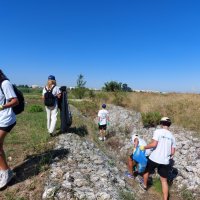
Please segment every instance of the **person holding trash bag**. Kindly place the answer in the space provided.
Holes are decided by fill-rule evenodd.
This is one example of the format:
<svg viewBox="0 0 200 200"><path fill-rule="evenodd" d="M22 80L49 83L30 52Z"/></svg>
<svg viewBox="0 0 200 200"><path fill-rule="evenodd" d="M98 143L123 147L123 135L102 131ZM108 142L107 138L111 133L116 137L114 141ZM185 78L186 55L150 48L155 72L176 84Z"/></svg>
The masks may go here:
<svg viewBox="0 0 200 200"><path fill-rule="evenodd" d="M138 134L133 134L131 138L131 143L133 146L133 150L132 154L128 157L128 171L130 172L126 172L125 175L130 178L134 178L140 173L144 172L147 162L147 158L145 157L148 157L151 151L149 150L145 151L141 151L139 147L142 145L144 145L143 146L147 144L142 138L140 138Z"/></svg>
<svg viewBox="0 0 200 200"><path fill-rule="evenodd" d="M160 175L161 185L162 183L163 200L167 200L168 198L168 184L167 179L169 172L170 167L169 162L172 157L173 159L173 156L175 152L176 143L175 138L171 132L170 133L169 128L171 124L171 120L167 117L163 117L160 121L161 129L156 129L153 135L152 142L149 144L144 146L140 146L140 149L143 150L151 148L155 148L154 149L149 157L149 158L145 172L143 175L144 181L145 182L140 184L140 185L143 190L147 190L147 183L149 174L154 172L155 168L159 169L158 170L158 174Z"/></svg>

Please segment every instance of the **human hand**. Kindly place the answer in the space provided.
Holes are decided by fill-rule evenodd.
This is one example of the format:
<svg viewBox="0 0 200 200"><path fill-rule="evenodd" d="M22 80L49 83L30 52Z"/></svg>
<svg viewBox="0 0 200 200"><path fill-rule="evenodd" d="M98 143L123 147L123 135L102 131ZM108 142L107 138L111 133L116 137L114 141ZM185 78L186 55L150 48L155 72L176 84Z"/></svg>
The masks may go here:
<svg viewBox="0 0 200 200"><path fill-rule="evenodd" d="M1 106L0 104L0 111L4 109L2 104Z"/></svg>
<svg viewBox="0 0 200 200"><path fill-rule="evenodd" d="M139 147L141 151L144 151L145 150L144 146L141 146Z"/></svg>

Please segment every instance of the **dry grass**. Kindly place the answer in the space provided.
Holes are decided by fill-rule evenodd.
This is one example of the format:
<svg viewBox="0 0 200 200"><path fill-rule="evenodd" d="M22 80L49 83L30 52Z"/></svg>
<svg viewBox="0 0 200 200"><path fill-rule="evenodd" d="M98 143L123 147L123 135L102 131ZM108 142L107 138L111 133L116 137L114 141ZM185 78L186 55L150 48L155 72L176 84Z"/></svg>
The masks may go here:
<svg viewBox="0 0 200 200"><path fill-rule="evenodd" d="M131 100L128 106L129 107L141 112L159 112L164 116L168 116L172 119L174 123L183 127L186 128L197 131L200 131L200 96L197 94L177 94L173 93L165 94L151 94L145 93L147 94L135 93L130 93L129 98Z"/></svg>
<svg viewBox="0 0 200 200"><path fill-rule="evenodd" d="M188 129L196 131L200 133L200 95L198 94L187 94L169 93L165 94L147 93L140 93L130 92L132 93L127 93L125 94L123 99L121 99L121 104L126 107L137 111L146 113L147 112L157 112L161 113L161 115L165 116L169 116L175 124L183 127ZM108 98L106 103L112 103L114 102L116 97L113 93L109 93L109 98Z"/></svg>

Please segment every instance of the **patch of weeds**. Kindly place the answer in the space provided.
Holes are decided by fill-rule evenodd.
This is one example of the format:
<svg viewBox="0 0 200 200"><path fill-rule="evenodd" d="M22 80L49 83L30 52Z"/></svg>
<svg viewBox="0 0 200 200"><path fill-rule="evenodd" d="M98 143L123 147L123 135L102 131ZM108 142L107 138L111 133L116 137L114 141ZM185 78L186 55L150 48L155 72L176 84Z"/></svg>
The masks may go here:
<svg viewBox="0 0 200 200"><path fill-rule="evenodd" d="M160 122L160 120L162 116L159 112L148 112L146 113L141 113L142 115L142 120L144 127L153 127L157 126Z"/></svg>
<svg viewBox="0 0 200 200"><path fill-rule="evenodd" d="M181 193L181 197L185 200L195 200L195 198L192 193L192 192L186 189L184 189Z"/></svg>
<svg viewBox="0 0 200 200"><path fill-rule="evenodd" d="M28 108L28 112L31 113L43 112L43 107L39 105L32 105Z"/></svg>
<svg viewBox="0 0 200 200"><path fill-rule="evenodd" d="M5 200L28 200L26 198L22 197L16 197L16 194L15 194L11 192L6 192L4 196L5 198Z"/></svg>
<svg viewBox="0 0 200 200"><path fill-rule="evenodd" d="M153 186L157 192L162 193L162 186L159 178L155 178L154 180L153 178Z"/></svg>
<svg viewBox="0 0 200 200"><path fill-rule="evenodd" d="M134 194L128 191L123 190L121 191L120 191L119 195L121 200L135 200Z"/></svg>
<svg viewBox="0 0 200 200"><path fill-rule="evenodd" d="M111 167L115 167L115 162L113 160L109 159L108 162L108 163Z"/></svg>

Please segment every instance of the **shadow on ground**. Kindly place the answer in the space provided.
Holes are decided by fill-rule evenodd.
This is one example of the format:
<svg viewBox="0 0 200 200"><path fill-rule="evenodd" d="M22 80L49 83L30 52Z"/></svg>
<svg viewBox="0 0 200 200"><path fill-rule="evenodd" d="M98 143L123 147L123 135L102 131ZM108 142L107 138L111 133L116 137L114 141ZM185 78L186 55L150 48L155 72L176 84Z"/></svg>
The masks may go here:
<svg viewBox="0 0 200 200"><path fill-rule="evenodd" d="M66 158L69 153L69 150L65 149L58 149L54 150L50 150L43 153L29 156L25 159L23 163L14 168L13 170L16 175L8 185L9 186L11 186L17 183L22 182L32 177L37 175L43 170L47 169L50 164L53 163L53 162L55 158L59 160L63 159L65 156Z"/></svg>
<svg viewBox="0 0 200 200"><path fill-rule="evenodd" d="M80 136L81 137L83 137L87 135L88 133L87 126L83 125L79 127L70 127L68 130L69 133L74 133Z"/></svg>

